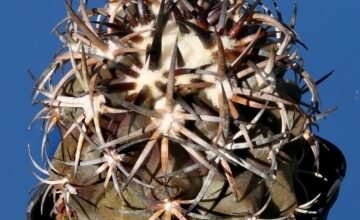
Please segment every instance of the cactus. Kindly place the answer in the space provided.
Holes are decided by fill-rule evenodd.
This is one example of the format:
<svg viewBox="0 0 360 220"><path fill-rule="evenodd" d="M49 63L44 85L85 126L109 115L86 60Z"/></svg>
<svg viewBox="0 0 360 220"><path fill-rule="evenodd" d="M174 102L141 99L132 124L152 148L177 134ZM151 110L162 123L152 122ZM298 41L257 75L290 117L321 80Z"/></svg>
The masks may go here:
<svg viewBox="0 0 360 220"><path fill-rule="evenodd" d="M332 110L319 112L320 99L316 88L329 74L315 82L305 69L303 61L295 47L304 45L294 29L296 18L296 6L289 25L285 23L275 0L271 10L259 0L251 1L235 0L135 0L112 0L90 10L88 1L80 1L78 8L65 0L68 16L53 29L64 46L38 80L32 97L44 107L33 120L44 120L44 136L41 147L41 156L46 166L40 166L29 152L31 160L38 171L34 175L42 184L30 200L27 219L104 219L109 220L154 219L302 219L325 218L338 192L339 185L345 173L345 161L341 153L335 146L312 133L312 127ZM54 155L47 156L51 134L59 132L61 139Z"/></svg>

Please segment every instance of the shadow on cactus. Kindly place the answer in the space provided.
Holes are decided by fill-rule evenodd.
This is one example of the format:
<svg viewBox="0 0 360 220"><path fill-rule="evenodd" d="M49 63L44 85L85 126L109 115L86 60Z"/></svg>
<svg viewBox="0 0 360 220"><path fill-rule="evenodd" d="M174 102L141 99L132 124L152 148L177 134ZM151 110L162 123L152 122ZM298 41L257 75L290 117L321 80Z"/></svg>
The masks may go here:
<svg viewBox="0 0 360 220"><path fill-rule="evenodd" d="M65 0L68 16L53 28L64 46L37 81L32 100L44 106L33 121L44 121L44 136L41 148L42 167L29 155L36 169L35 175L42 183L30 200L27 212L28 219L166 219L324 219L336 198L340 183L345 173L345 161L341 153L334 145L312 133L312 128L317 126L317 121L333 111L320 112L317 85L332 73L315 82L303 66L303 61L297 51L298 45L305 46L294 30L296 18L296 4L289 25L283 19L275 0L268 7L260 1L206 0L202 1L186 0L147 0L123 1L111 0L100 7L90 8L90 2L80 1L78 7ZM48 156L49 136L52 132L60 132L61 139L54 155Z"/></svg>

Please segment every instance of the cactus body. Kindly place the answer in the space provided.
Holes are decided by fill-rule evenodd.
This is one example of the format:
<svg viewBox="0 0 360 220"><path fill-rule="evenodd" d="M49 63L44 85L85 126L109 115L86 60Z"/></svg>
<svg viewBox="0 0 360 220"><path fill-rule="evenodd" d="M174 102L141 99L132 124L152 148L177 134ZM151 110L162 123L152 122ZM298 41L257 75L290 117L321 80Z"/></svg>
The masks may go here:
<svg viewBox="0 0 360 220"><path fill-rule="evenodd" d="M311 134L311 127L322 114L318 109L320 100L315 83L303 66L303 61L294 48L301 41L293 29L295 16L287 26L276 6L275 15L260 1L207 0L203 1L182 0L176 1L138 0L134 1L110 1L101 7L91 9L81 0L78 10L66 1L68 16L54 29L65 46L37 82L34 99L40 100L44 108L35 119L45 118L44 140L41 148L43 158L48 160L45 168L35 165L45 176L36 176L45 184L39 200L41 215L59 219L166 219L291 219L327 215L320 209L319 201L332 199L339 185L330 186L332 193L319 193L315 188L342 178L345 168L341 154L331 155L339 158L338 173L334 170L323 176L323 156L333 145ZM46 154L48 137L51 132L60 132L62 138L54 156L50 159ZM308 91L311 96L310 101L301 96ZM330 174L337 177L330 180Z"/></svg>

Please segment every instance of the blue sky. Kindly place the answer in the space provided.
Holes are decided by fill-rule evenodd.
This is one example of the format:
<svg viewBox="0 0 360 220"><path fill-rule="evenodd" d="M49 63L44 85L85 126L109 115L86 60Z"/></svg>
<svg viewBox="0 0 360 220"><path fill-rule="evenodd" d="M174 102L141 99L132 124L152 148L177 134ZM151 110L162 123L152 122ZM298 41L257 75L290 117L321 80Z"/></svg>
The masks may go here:
<svg viewBox="0 0 360 220"><path fill-rule="evenodd" d="M29 68L35 75L39 75L51 60L60 45L55 35L49 33L53 26L65 16L64 4L62 0L49 1L31 0L33 1L7 0L1 3L0 14L0 62L2 79L0 97L3 102L0 107L1 118L0 129L2 156L0 160L1 175L0 190L1 194L0 207L2 219L24 219L24 211L29 191L37 182L31 173L32 169L27 153L27 143L31 144L36 152L41 136L38 125L30 131L26 129L39 108L31 106L30 94L34 83L26 72ZM307 70L312 73L315 79L330 71L335 69L335 74L319 87L322 98L321 110L325 110L336 105L339 109L328 118L320 123L320 135L328 139L338 145L344 153L348 163L347 175L343 183L338 201L330 213L329 220L344 219L355 219L351 216L359 216L360 204L358 200L360 193L358 189L360 185L360 171L358 139L360 135L360 71L357 67L360 62L359 55L360 45L357 41L360 37L360 29L356 21L360 21L360 5L359 1L344 0L340 2L335 0L321 1L298 0L299 10L298 22L296 29L310 50L302 52ZM291 11L291 0L281 3L282 11L286 14Z"/></svg>

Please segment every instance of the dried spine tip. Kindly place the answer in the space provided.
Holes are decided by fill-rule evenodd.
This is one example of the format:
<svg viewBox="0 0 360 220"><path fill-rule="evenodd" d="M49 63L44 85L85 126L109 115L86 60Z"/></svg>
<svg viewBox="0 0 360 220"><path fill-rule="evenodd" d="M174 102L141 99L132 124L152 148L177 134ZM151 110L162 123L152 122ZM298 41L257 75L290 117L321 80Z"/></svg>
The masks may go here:
<svg viewBox="0 0 360 220"><path fill-rule="evenodd" d="M321 214L319 201L330 201L339 185L318 188L330 192L315 194L306 183L316 181L319 185L341 179L345 168L344 164L338 165L338 179L332 179L321 165L320 149L327 149L309 129L326 113L319 113L319 95L315 86L327 77L314 81L304 67L300 56L292 52L292 44L299 41L293 29L295 18L287 27L275 2L275 15L260 1L215 1L162 0L112 1L92 10L88 10L88 1L81 0L79 10L74 9L69 2L65 2L69 17L55 29L67 51L59 55L37 81L33 99L39 101L44 107L34 119L46 120L41 150L46 163L45 168L37 164L29 153L34 165L47 179L35 175L47 187L40 200L42 213L49 195L54 195L53 210L42 214L54 214L57 218L86 219L151 219L210 219L214 218L291 219L301 214ZM52 158L47 155L48 141L57 126L62 134L59 147ZM295 77L289 77L288 70L293 70ZM301 95L310 91L311 99ZM315 171L309 163L318 165ZM306 85L300 85L301 78Z"/></svg>

